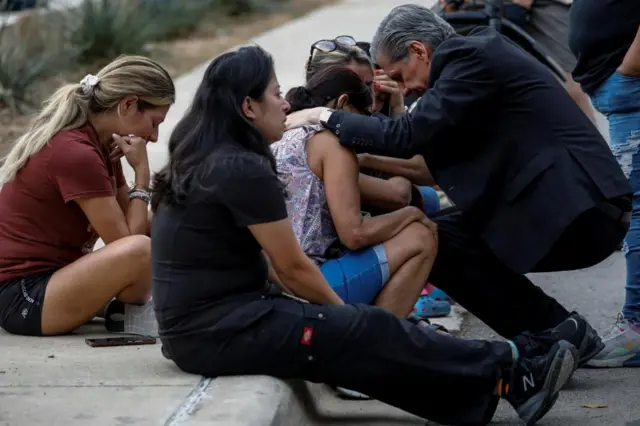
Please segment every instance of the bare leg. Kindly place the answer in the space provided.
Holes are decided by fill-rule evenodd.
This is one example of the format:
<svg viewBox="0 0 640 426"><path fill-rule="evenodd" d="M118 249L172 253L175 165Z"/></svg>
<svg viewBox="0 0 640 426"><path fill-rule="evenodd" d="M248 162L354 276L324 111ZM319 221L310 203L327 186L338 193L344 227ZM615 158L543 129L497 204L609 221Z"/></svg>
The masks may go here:
<svg viewBox="0 0 640 426"><path fill-rule="evenodd" d="M147 302L150 296L150 239L145 236L137 235L121 239L85 256L56 272L49 281L45 295L42 313L42 335L54 335L67 333L86 323L109 301L115 296L124 303L141 304Z"/></svg>
<svg viewBox="0 0 640 426"><path fill-rule="evenodd" d="M426 283L437 253L437 242L431 231L425 226L418 222L414 222L393 238L383 244L388 260L391 277L376 299L376 305L385 308L401 318L407 317L411 313L420 294Z"/></svg>

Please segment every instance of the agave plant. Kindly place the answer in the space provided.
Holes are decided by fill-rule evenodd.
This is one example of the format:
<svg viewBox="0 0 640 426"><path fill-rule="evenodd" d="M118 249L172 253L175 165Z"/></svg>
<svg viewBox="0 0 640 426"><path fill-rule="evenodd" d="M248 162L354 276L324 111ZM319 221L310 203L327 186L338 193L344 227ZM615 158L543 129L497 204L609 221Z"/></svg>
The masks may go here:
<svg viewBox="0 0 640 426"><path fill-rule="evenodd" d="M124 54L143 54L147 53L149 43L153 41L161 32L161 23L154 20L150 14L150 10L146 2L133 0L85 0L78 6L67 10L67 27L70 44L74 47L77 56L82 62L89 63L98 60L109 60Z"/></svg>
<svg viewBox="0 0 640 426"><path fill-rule="evenodd" d="M29 113L33 106L32 98L34 86L53 71L57 70L63 62L64 56L62 51L46 44L42 38L46 36L45 32L35 31L33 27L27 30L20 24L9 25L3 22L0 26L0 107L8 107L15 113Z"/></svg>

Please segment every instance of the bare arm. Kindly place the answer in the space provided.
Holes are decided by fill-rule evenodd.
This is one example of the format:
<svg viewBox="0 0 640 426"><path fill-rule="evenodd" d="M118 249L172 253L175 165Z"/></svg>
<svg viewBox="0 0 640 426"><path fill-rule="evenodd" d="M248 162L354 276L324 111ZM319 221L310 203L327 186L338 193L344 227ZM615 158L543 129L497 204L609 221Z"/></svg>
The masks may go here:
<svg viewBox="0 0 640 426"><path fill-rule="evenodd" d="M619 72L625 75L629 75L636 76L640 75L640 27L639 27L636 34L635 38L632 44L626 54L624 58L622 63L618 69Z"/></svg>
<svg viewBox="0 0 640 426"><path fill-rule="evenodd" d="M298 296L315 303L343 304L343 302L330 286L317 266L304 254L295 237L289 218L274 222L251 225L248 228L262 247L274 268L274 274L284 285L288 289Z"/></svg>
<svg viewBox="0 0 640 426"><path fill-rule="evenodd" d="M359 189L362 202L390 211L397 210L410 205L412 192L411 184L407 179L400 177L394 177L388 180L378 178L359 173Z"/></svg>
<svg viewBox="0 0 640 426"><path fill-rule="evenodd" d="M294 294L290 289L286 287L276 272L270 259L268 255L263 250L263 255L268 266L268 277L269 281L276 285L283 291L290 294Z"/></svg>
<svg viewBox="0 0 640 426"><path fill-rule="evenodd" d="M118 189L117 196L117 200L125 215L128 210L130 202L129 195L129 187L125 185ZM153 213L149 208L147 214L147 230L145 233L147 236L151 236L151 227L152 223Z"/></svg>
<svg viewBox="0 0 640 426"><path fill-rule="evenodd" d="M361 213L361 202L359 184L359 167L355 153L339 145L337 138L329 132L323 132L313 137L307 144L311 168L323 180L330 212L340 240L350 249L355 250L377 244L387 240L396 235L409 224L423 218L424 214L417 208L408 206L394 212L370 218L363 217Z"/></svg>
<svg viewBox="0 0 640 426"><path fill-rule="evenodd" d="M124 186L118 189L117 196L107 197L81 198L76 201L87 217L92 226L103 240L107 244L130 235L146 235L149 229L148 212L148 206L145 201L137 199L129 200L128 188ZM149 171L148 166L136 171L136 184L145 187L149 187ZM123 209L124 203L127 209Z"/></svg>
<svg viewBox="0 0 640 426"><path fill-rule="evenodd" d="M414 184L424 186L433 186L435 183L429 171L426 163L424 159L421 155L416 155L409 159L405 159L381 156L363 153L358 155L361 168L377 170L390 175L404 177Z"/></svg>

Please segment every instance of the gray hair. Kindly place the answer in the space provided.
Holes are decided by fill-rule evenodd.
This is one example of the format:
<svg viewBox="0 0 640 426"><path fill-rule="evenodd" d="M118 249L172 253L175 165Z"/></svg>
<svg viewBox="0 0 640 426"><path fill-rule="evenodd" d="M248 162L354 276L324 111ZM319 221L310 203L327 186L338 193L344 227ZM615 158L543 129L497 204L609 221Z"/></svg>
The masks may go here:
<svg viewBox="0 0 640 426"><path fill-rule="evenodd" d="M375 61L382 52L391 62L403 61L408 55L409 44L414 41L419 41L435 49L443 42L456 34L452 26L426 7L411 4L396 7L385 17L378 27L371 43L371 55Z"/></svg>
<svg viewBox="0 0 640 426"><path fill-rule="evenodd" d="M332 66L347 66L352 63L367 65L374 67L373 61L371 59L364 50L356 46L340 45L338 49L328 53L320 52L316 52L314 56L310 59L306 67L306 81L310 80L316 73Z"/></svg>

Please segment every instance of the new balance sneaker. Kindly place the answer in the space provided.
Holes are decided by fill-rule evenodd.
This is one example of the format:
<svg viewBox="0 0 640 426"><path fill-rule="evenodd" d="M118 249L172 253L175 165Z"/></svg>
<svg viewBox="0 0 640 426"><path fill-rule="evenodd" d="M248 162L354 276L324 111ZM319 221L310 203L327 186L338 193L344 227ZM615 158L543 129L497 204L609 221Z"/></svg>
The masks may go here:
<svg viewBox="0 0 640 426"><path fill-rule="evenodd" d="M600 352L587 363L587 367L602 368L629 367L640 367L640 325L636 325L629 322L621 313L614 325L603 337L604 343L604 349Z"/></svg>
<svg viewBox="0 0 640 426"><path fill-rule="evenodd" d="M560 390L571 377L578 359L577 351L573 345L565 341L555 342L546 355L532 358L519 358L515 363L506 380L502 385L502 395L514 408L527 426L534 424L548 412L557 400Z"/></svg>
<svg viewBox="0 0 640 426"><path fill-rule="evenodd" d="M584 365L604 348L604 344L598 335L583 316L573 311L567 319L554 328L538 333L531 333L525 332L513 339L521 354L526 357L533 357L545 354L554 343L559 341L564 340L570 343L578 350L579 358L576 368L580 367Z"/></svg>
<svg viewBox="0 0 640 426"><path fill-rule="evenodd" d="M151 301L144 305L136 305L126 304L114 298L107 306L105 310L105 327L110 331L116 333L123 333L158 337L158 326L155 315L153 302Z"/></svg>

